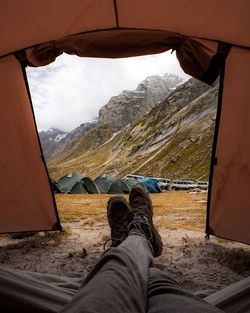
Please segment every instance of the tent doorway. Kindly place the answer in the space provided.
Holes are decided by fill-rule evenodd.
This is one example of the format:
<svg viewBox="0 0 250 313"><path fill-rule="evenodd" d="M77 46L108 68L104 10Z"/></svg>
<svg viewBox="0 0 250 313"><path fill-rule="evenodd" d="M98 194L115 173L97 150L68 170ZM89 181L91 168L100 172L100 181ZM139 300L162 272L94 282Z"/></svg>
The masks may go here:
<svg viewBox="0 0 250 313"><path fill-rule="evenodd" d="M145 177L156 179L158 185L159 179L172 180L180 179L184 182L188 179L193 181L192 185L193 189L198 187L197 180L208 180L218 91L217 81L212 87L191 78L182 71L174 53L167 52L163 54L125 59L84 59L74 56L62 55L53 63L46 67L28 68L27 73L38 127L49 126L49 132L42 131L43 135L48 135L50 154L47 159L49 171L52 177L58 179L63 182L72 170L83 175L89 175L93 179L104 174L111 174L121 178L130 173L141 174ZM110 111L114 110L107 118L99 113L99 118L106 119L106 124L100 126L103 121L98 125L98 110L103 111L100 107L104 102L105 110L108 105ZM62 193L88 193L85 187L79 182L69 191L62 187ZM101 192L112 193L127 193L129 189L125 191L113 184L111 189L98 186ZM115 110L119 109L118 115L122 115L123 120L131 115L130 108L133 104L132 121L128 119L123 126L117 116L112 119ZM59 156L50 149L52 141L59 146ZM144 105L142 114L134 118L139 105ZM122 163L119 151L119 145L123 147L124 158ZM54 138L50 137L58 126L62 133L56 133ZM106 154L116 149L110 161ZM89 107L93 107L96 102L96 111L89 111ZM154 192L159 192L165 189L160 186ZM145 102L153 102L152 106L145 106ZM168 71L175 71L175 75L169 75ZM126 164L129 159L131 164L129 168ZM75 149L74 145L79 146L82 150ZM85 146L87 140L90 146ZM151 158L147 161L149 152ZM170 183L166 189L171 189ZM71 130L73 124L77 126ZM89 116L90 112L96 115ZM71 167L66 167L69 162ZM152 187L147 189L152 192ZM71 142L66 139L71 138ZM66 152L65 161L63 159ZM107 178L98 178L103 180Z"/></svg>

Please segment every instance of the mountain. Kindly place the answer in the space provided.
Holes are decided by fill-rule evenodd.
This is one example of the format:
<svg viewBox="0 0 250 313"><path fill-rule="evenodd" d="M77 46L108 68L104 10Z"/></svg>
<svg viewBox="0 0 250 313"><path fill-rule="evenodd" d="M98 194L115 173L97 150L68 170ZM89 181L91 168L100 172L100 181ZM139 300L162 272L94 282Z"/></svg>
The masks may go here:
<svg viewBox="0 0 250 313"><path fill-rule="evenodd" d="M125 90L120 95L112 97L106 105L102 107L99 113L99 118L87 123L82 124L71 132L66 133L54 128L49 129L47 132L42 132L39 134L45 158L46 159L50 158L55 153L61 153L67 145L68 150L78 139L84 136L87 131L96 127L97 134L93 143L93 147L96 147L103 143L113 135L116 132L120 130L129 124L131 124L140 117L149 112L152 108L163 100L178 86L183 83L183 79L173 74L168 74L168 73L163 76L156 75L148 77L137 86L136 90L132 91ZM57 135L62 134L61 140L57 139Z"/></svg>
<svg viewBox="0 0 250 313"><path fill-rule="evenodd" d="M46 131L42 131L39 133L40 141L43 149L43 153L46 160L47 159L52 155L56 148L58 144L67 134L67 133L55 128L50 128L50 129Z"/></svg>
<svg viewBox="0 0 250 313"><path fill-rule="evenodd" d="M178 86L183 83L184 80L175 75L167 73L163 76L156 75L148 77L138 85L136 89L132 91L127 90L123 91L120 95L112 97L106 105L101 108L99 112L98 125L97 129L98 133L94 146L96 147L104 142L113 134L127 126L133 124L136 120L144 115L149 113L152 108L156 106L162 101Z"/></svg>
<svg viewBox="0 0 250 313"><path fill-rule="evenodd" d="M208 179L209 170L217 101L218 85L211 87L194 79L191 79L168 93L163 101L159 100L161 96L155 96L155 103L149 108L137 115L138 110L134 111L135 118L129 119L123 125L119 116L111 103L123 109L124 105L120 104L116 98L108 103L110 110L105 109L112 122L103 123L101 111L96 126L87 131L85 135L65 146L64 152L54 154L48 161L48 167L51 177L57 179L67 173L76 171L93 178L101 174L106 173L121 177L129 173L177 178ZM107 125L107 132L100 139L101 125ZM132 108L137 104L135 100L136 93L132 93ZM143 105L147 101L139 99ZM142 90L139 84L136 91ZM130 101L126 106L130 109Z"/></svg>
<svg viewBox="0 0 250 313"><path fill-rule="evenodd" d="M39 135L43 151L45 158L46 159L50 158L54 153L58 153L62 152L67 145L68 149L74 141L78 140L85 135L85 133L91 129L96 127L98 121L94 119L93 121L81 124L80 126L68 133L62 131L58 129L52 128L48 129L50 130L40 132Z"/></svg>

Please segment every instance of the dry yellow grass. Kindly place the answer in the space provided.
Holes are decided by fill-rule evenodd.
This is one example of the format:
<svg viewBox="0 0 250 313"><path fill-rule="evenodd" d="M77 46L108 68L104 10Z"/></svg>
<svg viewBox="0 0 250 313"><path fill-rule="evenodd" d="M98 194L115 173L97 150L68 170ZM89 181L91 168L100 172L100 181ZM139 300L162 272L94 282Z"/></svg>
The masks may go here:
<svg viewBox="0 0 250 313"><path fill-rule="evenodd" d="M60 217L62 223L67 222L71 222L78 221L83 219L92 218L98 219L105 218L106 208L106 204L110 196L111 195L95 195L85 194L83 195L56 195L56 200Z"/></svg>
<svg viewBox="0 0 250 313"><path fill-rule="evenodd" d="M193 194L179 191L180 192L167 192L159 194L151 194L154 208L155 223L157 227L171 229L171 230L180 229L199 231L204 231L206 208L206 194L202 193ZM62 223L85 221L84 222L82 227L93 227L98 223L106 224L106 206L108 199L113 195L91 195L56 195L56 199L59 213ZM129 198L126 194L124 198Z"/></svg>

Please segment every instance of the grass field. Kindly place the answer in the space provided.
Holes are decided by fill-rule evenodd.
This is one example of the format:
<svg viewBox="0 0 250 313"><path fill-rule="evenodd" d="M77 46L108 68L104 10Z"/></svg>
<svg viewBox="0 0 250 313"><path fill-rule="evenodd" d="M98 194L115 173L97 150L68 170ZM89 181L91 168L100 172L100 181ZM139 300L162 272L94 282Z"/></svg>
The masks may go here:
<svg viewBox="0 0 250 313"><path fill-rule="evenodd" d="M179 191L180 192L167 192L159 194L151 194L151 198L153 202L154 210L154 218L156 226L160 228L164 228L172 230L180 229L198 231L204 231L206 211L206 194L202 193L193 194ZM84 224L93 226L97 223L106 223L106 206L108 199L113 195L86 195L55 195L62 224L76 222L80 222L81 220L85 220ZM128 198L126 194L124 198Z"/></svg>

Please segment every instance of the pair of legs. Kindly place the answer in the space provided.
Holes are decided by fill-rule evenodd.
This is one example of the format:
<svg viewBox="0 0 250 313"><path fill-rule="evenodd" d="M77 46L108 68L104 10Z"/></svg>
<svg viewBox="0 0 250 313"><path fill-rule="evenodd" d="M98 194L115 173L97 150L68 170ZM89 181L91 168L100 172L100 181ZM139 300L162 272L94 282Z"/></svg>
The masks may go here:
<svg viewBox="0 0 250 313"><path fill-rule="evenodd" d="M152 218L153 214L152 204L148 195L142 188L136 187L131 191L129 203L122 197L112 197L108 204L108 220L111 228L112 246L102 257L81 285L79 281L43 275L17 272L0 268L0 310L4 312L49 313L63 312L78 313L82 312L87 313L162 313L166 312L175 313L183 312L192 313L200 312L215 313L221 311L187 292L175 281L157 269L153 267L153 257L162 254L162 242L159 234L154 227Z"/></svg>
<svg viewBox="0 0 250 313"><path fill-rule="evenodd" d="M185 312L196 313L205 312L210 313L221 312L220 310L184 290L178 283L157 269L153 267L153 257L161 254L163 245L159 234L153 224L153 209L151 201L146 191L142 188L137 186L130 192L129 203L123 198L119 197L112 197L108 204L108 218L111 229L112 244L112 248L104 254L100 260L87 277L81 287L73 298L64 308L61 312L66 313L95 313L99 312L106 313L162 313L167 312L174 313Z"/></svg>

